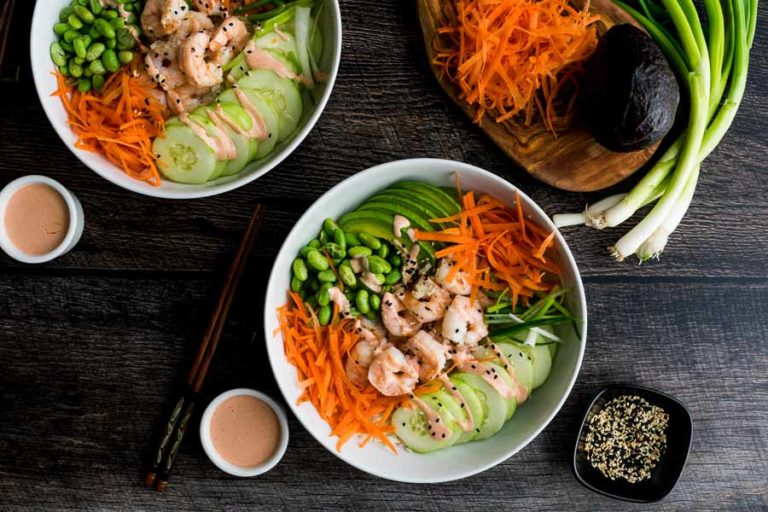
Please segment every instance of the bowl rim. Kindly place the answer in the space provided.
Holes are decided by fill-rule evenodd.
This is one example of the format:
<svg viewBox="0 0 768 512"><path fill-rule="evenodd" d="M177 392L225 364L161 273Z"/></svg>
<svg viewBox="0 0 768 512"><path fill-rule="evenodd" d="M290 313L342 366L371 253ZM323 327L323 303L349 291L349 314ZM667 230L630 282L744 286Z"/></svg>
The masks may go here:
<svg viewBox="0 0 768 512"><path fill-rule="evenodd" d="M334 88L340 65L342 46L342 24L339 0L325 0L332 10L332 22L335 27L336 36L332 44L332 60L327 83L322 95L301 129L294 133L290 139L280 151L272 156L269 161L259 169L221 184L209 186L189 185L190 189L180 190L167 190L161 186L153 187L132 178L123 181L117 177L125 173L110 162L93 166L85 161L82 157L85 151L79 150L66 140L74 135L67 123L54 122L52 91L42 92L42 73L52 73L55 67L49 60L48 65L41 69L42 64L35 59L38 47L43 43L38 36L39 32L36 28L43 11L50 11L51 7L50 2L37 2L34 9L30 29L30 60L34 85L41 105L48 121L62 142L85 167L111 183L123 189L150 197L178 200L204 198L226 193L249 184L274 169L296 150L313 129L326 107ZM329 41L325 39L324 45L329 45Z"/></svg>
<svg viewBox="0 0 768 512"><path fill-rule="evenodd" d="M339 189L349 182L361 182L361 189L365 189L364 183L369 176L379 173L385 173L389 168L410 165L430 165L458 172L466 172L478 174L503 187L516 191L526 206L546 220L547 228L555 231L555 239L573 273L575 280L575 289L581 322L578 331L580 345L574 370L565 390L546 419L525 438L516 449L501 452L487 462L469 470L460 471L453 475L442 477L432 477L428 475L418 478L397 477L390 475L384 476L343 457L339 452L325 445L321 434L313 430L305 420L303 413L299 413L297 404L291 399L282 379L278 379L279 371L268 347L267 353L270 365L279 389L293 414L318 443L344 462L364 472L384 479L407 483L439 483L463 479L483 472L507 460L531 443L552 421L570 395L581 368L586 347L588 322L585 292L582 279L574 257L561 233L539 205L520 189L503 178L482 168L466 163L446 159L428 158L413 158L396 160L372 166L341 181L328 190L314 202L296 222L284 240L275 258L265 292L264 311L263 321L264 325L265 343L277 337L270 332L268 326L274 312L268 308L270 291L279 277L277 273L277 263L287 258L293 259L296 255L288 254L286 243L294 234L303 220L310 215L319 202L327 200L337 194Z"/></svg>
<svg viewBox="0 0 768 512"><path fill-rule="evenodd" d="M577 434L572 459L572 470L578 481L587 488L597 493L616 500L634 503L654 503L660 501L670 494L677 484L688 462L693 438L693 420L689 409L682 401L662 391L644 386L626 383L616 383L605 387L595 394L585 411ZM685 454L680 469L671 485L664 492L656 494L649 498L634 498L610 491L594 485L585 478L580 469L581 466L578 461L580 441L585 432L588 418L599 400L608 393L623 391L629 391L636 390L647 395L660 397L679 406L689 430L688 442L685 448Z"/></svg>

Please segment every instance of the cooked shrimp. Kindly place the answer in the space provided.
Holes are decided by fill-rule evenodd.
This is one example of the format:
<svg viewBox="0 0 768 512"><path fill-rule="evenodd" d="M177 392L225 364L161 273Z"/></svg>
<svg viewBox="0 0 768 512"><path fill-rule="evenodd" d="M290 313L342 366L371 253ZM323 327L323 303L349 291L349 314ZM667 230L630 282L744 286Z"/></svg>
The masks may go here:
<svg viewBox="0 0 768 512"><path fill-rule="evenodd" d="M470 295L472 287L469 281L467 272L461 270L457 271L453 277L449 282L448 277L456 263L454 259L445 257L441 259L437 270L435 274L435 280L444 288L453 294L462 295Z"/></svg>
<svg viewBox="0 0 768 512"><path fill-rule="evenodd" d="M346 317L350 311L350 305L349 301L340 288L336 287L332 287L329 291L329 297L332 302L338 307L339 313L342 317Z"/></svg>
<svg viewBox="0 0 768 512"><path fill-rule="evenodd" d="M191 0L196 9L197 10L204 13L208 15L226 15L227 11L226 7L221 0Z"/></svg>
<svg viewBox="0 0 768 512"><path fill-rule="evenodd" d="M433 379L439 375L443 369L447 361L446 354L446 347L444 346L428 332L421 330L408 340L407 347L417 357L420 363L419 372L419 378L421 382L427 382Z"/></svg>
<svg viewBox="0 0 768 512"><path fill-rule="evenodd" d="M178 47L174 44L168 41L159 40L154 42L151 46L145 57L145 64L147 71L152 78L162 89L167 91L172 90L180 86L186 82L186 78L184 74L178 67Z"/></svg>
<svg viewBox="0 0 768 512"><path fill-rule="evenodd" d="M202 104L207 105L214 101L216 94L216 90L208 87L202 88L196 87L191 84L184 84L175 89L167 92L168 99L168 103L174 112L178 114L193 110Z"/></svg>
<svg viewBox="0 0 768 512"><path fill-rule="evenodd" d="M361 338L348 354L348 358L345 364L345 370L347 375L354 384L363 387L367 382L367 377L369 368L378 350L385 348L386 338L383 328L380 325L365 319L355 321L355 333L359 334Z"/></svg>
<svg viewBox="0 0 768 512"><path fill-rule="evenodd" d="M141 24L143 31L150 39L154 39L169 35L175 32L181 26L182 20L188 8L185 0L147 0L141 16Z"/></svg>
<svg viewBox="0 0 768 512"><path fill-rule="evenodd" d="M451 294L440 286L432 279L428 277L422 277L416 282L411 290L404 295L403 303L408 310L412 313L423 323L432 322L443 318L446 310L451 301Z"/></svg>
<svg viewBox="0 0 768 512"><path fill-rule="evenodd" d="M169 39L179 46L191 35L196 32L213 30L214 26L213 22L204 14L200 12L189 10L184 16L178 29Z"/></svg>
<svg viewBox="0 0 768 512"><path fill-rule="evenodd" d="M397 337L406 337L414 335L421 328L421 322L406 308L401 299L397 297L390 292L386 292L382 297L381 312L383 322L387 330L393 335Z"/></svg>
<svg viewBox="0 0 768 512"><path fill-rule="evenodd" d="M483 311L478 303L472 304L468 296L457 295L447 310L442 325L442 333L444 337L458 344L474 346L489 333L483 317Z"/></svg>
<svg viewBox="0 0 768 512"><path fill-rule="evenodd" d="M238 18L233 16L223 20L213 33L208 47L213 54L213 60L220 65L224 65L233 59L243 48L249 40L250 35L247 26Z"/></svg>
<svg viewBox="0 0 768 512"><path fill-rule="evenodd" d="M369 368L368 379L371 384L385 396L397 396L410 393L415 389L418 381L418 364L414 359L409 359L398 349L394 346L390 346L376 355Z"/></svg>
<svg viewBox="0 0 768 512"><path fill-rule="evenodd" d="M206 51L211 38L210 34L204 31L200 31L188 37L181 47L180 62L181 68L193 84L199 87L211 87L223 82L223 74L221 66L213 62L206 59Z"/></svg>

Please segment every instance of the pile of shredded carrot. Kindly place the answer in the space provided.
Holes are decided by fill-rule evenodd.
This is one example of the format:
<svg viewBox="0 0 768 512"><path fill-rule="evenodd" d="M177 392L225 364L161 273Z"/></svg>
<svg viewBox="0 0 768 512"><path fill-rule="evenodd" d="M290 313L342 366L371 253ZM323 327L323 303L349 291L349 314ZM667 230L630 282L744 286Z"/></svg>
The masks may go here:
<svg viewBox="0 0 768 512"><path fill-rule="evenodd" d="M462 98L475 109L475 122L480 122L487 112L495 117L496 122L502 122L520 114L526 125L530 125L537 114L550 131L556 131L557 125L563 126L571 116L574 106L581 64L595 49L597 42L595 22L600 18L589 13L589 1L581 12L571 6L567 0L455 0L456 16L455 25L440 27L434 44L437 51L433 61L460 89ZM564 108L559 108L563 102L562 94L567 97Z"/></svg>
<svg viewBox="0 0 768 512"><path fill-rule="evenodd" d="M437 232L414 231L417 240L447 243L446 247L435 252L437 258L452 257L456 262L448 276L449 281L461 270L467 272L472 286L471 300L475 299L480 289L498 292L507 290L514 306L520 301L524 303L537 292L550 291L557 281L554 277L560 274L559 268L546 257L547 250L554 244L555 232L548 233L524 216L519 196L516 197L516 208L511 208L489 195L482 195L476 202L474 191L462 196L462 212L453 216L431 220L436 223L452 223L456 225Z"/></svg>
<svg viewBox="0 0 768 512"><path fill-rule="evenodd" d="M378 439L396 453L396 448L387 435L395 430L389 423L389 419L396 408L403 403L403 397L386 397L369 384L364 388L359 388L349 380L345 368L348 353L359 340L359 335L353 332L353 319L338 320L337 307L333 319L328 326L321 326L312 309L304 304L298 294L290 293L291 301L278 309L279 323L284 342L284 348L288 361L297 369L299 384L304 390L297 403L309 401L331 428L331 436L338 436L337 451L353 436L362 433L361 447L373 439Z"/></svg>
<svg viewBox="0 0 768 512"><path fill-rule="evenodd" d="M57 72L58 90L52 94L59 96L68 115L69 125L78 138L77 148L101 154L133 178L144 181L154 186L159 186L161 182L152 148L152 142L155 137L162 134L164 129L163 106L155 100L151 93L153 86L146 78L133 76L129 70L125 69L111 75L100 92L94 91L83 93L68 85L64 77Z"/></svg>

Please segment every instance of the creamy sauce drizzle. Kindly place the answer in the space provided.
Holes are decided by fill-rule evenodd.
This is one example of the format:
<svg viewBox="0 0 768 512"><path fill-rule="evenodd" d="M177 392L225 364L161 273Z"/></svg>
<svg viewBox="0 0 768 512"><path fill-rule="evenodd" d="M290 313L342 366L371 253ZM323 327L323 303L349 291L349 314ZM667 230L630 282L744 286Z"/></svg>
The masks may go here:
<svg viewBox="0 0 768 512"><path fill-rule="evenodd" d="M227 159L227 149L221 146L219 140L212 136L209 136L207 130L197 121L192 119L185 113L181 113L178 118L195 133L195 135L199 138L215 152L216 158L222 160Z"/></svg>
<svg viewBox="0 0 768 512"><path fill-rule="evenodd" d="M410 221L406 217L399 215L395 215L393 222L393 233L396 239L402 236L402 230L410 226Z"/></svg>
<svg viewBox="0 0 768 512"><path fill-rule="evenodd" d="M462 371L476 375L482 378L506 399L512 398L515 394L514 390L512 390L504 379L496 375L495 369L476 361L467 361L460 364L458 368Z"/></svg>
<svg viewBox="0 0 768 512"><path fill-rule="evenodd" d="M443 373L438 377L444 386L459 403L460 407L465 411L466 418L458 422L464 432L469 432L473 430L475 426L475 423L471 409L468 406L464 397L458 389L445 373Z"/></svg>
<svg viewBox="0 0 768 512"><path fill-rule="evenodd" d="M209 109L208 112L209 119L213 122L214 126L213 132L217 135L213 135L223 150L225 155L224 159L229 160L235 159L237 156L237 149L231 137L228 136L225 123L219 117L214 110Z"/></svg>
<svg viewBox="0 0 768 512"><path fill-rule="evenodd" d="M332 302L338 306L340 314L346 316L350 311L350 304L348 300L341 290L337 287L332 287L329 291L329 297Z"/></svg>
<svg viewBox="0 0 768 512"><path fill-rule="evenodd" d="M369 288L375 293L380 293L382 288L381 289L381 284L374 274L368 271L363 274L361 281Z"/></svg>
<svg viewBox="0 0 768 512"><path fill-rule="evenodd" d="M415 231L413 228L409 228L406 232L407 235L410 240L415 243L417 241L415 235Z"/></svg>
<svg viewBox="0 0 768 512"><path fill-rule="evenodd" d="M369 267L367 258L363 256L359 256L351 259L350 261L350 265L354 273L360 273L364 271L368 271Z"/></svg>
<svg viewBox="0 0 768 512"><path fill-rule="evenodd" d="M436 439L442 440L443 439L449 439L454 433L442 422L441 422L439 414L432 409L429 405L419 398L412 394L411 400L420 408L427 418L431 436Z"/></svg>
<svg viewBox="0 0 768 512"><path fill-rule="evenodd" d="M508 375L512 378L515 383L515 387L514 391L517 402L521 404L527 400L528 396L528 392L525 387L518 382L514 366L502 351L497 348L493 343L490 347L494 353L502 362L504 367L507 371Z"/></svg>
<svg viewBox="0 0 768 512"><path fill-rule="evenodd" d="M265 50L257 47L252 40L245 48L245 56L246 62L251 69L266 69L275 72L278 76L299 82L305 85L312 85L312 79L303 75L298 75L286 66L284 62L274 56Z"/></svg>

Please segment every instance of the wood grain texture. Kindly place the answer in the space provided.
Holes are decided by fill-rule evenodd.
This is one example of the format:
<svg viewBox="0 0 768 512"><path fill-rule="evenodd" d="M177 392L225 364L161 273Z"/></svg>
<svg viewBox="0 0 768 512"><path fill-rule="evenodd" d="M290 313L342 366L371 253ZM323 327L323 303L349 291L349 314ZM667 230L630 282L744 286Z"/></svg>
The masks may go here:
<svg viewBox="0 0 768 512"><path fill-rule="evenodd" d="M604 249L623 232L568 228L565 233L585 278L590 310L589 341L582 372L561 413L529 447L499 467L459 484L432 486L399 485L376 479L343 464L291 419L291 442L285 460L266 476L242 481L224 475L208 462L193 434L182 448L168 495L144 491L139 482L153 432L195 350L225 271L255 203L265 202L268 213L205 388L206 398L236 386L253 386L279 397L266 359L261 327L263 293L274 256L290 228L309 204L334 184L366 167L398 158L435 157L463 160L498 174L524 190L549 213L578 210L604 194L568 194L545 186L517 167L446 98L430 74L412 1L345 0L342 4L344 44L340 77L325 113L303 145L276 170L251 185L222 197L174 203L130 194L99 178L76 160L51 129L28 82L17 89L0 86L0 185L23 174L42 173L59 179L80 197L86 212L86 232L80 245L66 257L40 267L24 267L0 256L0 511L155 510L478 510L499 509L601 511L628 510L764 511L768 509L768 343L768 218L766 169L768 114L768 10L760 9L747 94L734 126L706 164L693 205L660 262L639 266L609 261ZM577 483L568 465L579 419L591 396L604 385L624 381L658 388L679 397L693 410L694 448L680 484L664 502L647 507L630 506L592 494ZM625 183L604 193L627 190Z"/></svg>
<svg viewBox="0 0 768 512"><path fill-rule="evenodd" d="M615 152L609 150L597 142L583 120L577 118L571 127L555 136L539 119L528 126L514 119L501 123L495 122L491 116L485 116L478 122L478 128L486 133L495 144L515 162L537 179L563 190L585 192L602 190L623 180L641 168L652 157L659 145L655 144L648 148L631 152ZM455 26L457 15L452 0L418 0L418 13L427 56L431 63L437 52L435 41L443 38L438 31L442 27ZM601 16L596 25L598 34L602 34L616 24L629 23L639 27L638 23L627 13L609 0L592 0L589 4L590 12ZM475 118L476 108L466 103L460 96L460 91L440 67L433 64L431 68L436 79L444 91L471 120ZM577 1L575 5L582 10L587 2ZM446 40L442 47L451 43Z"/></svg>

